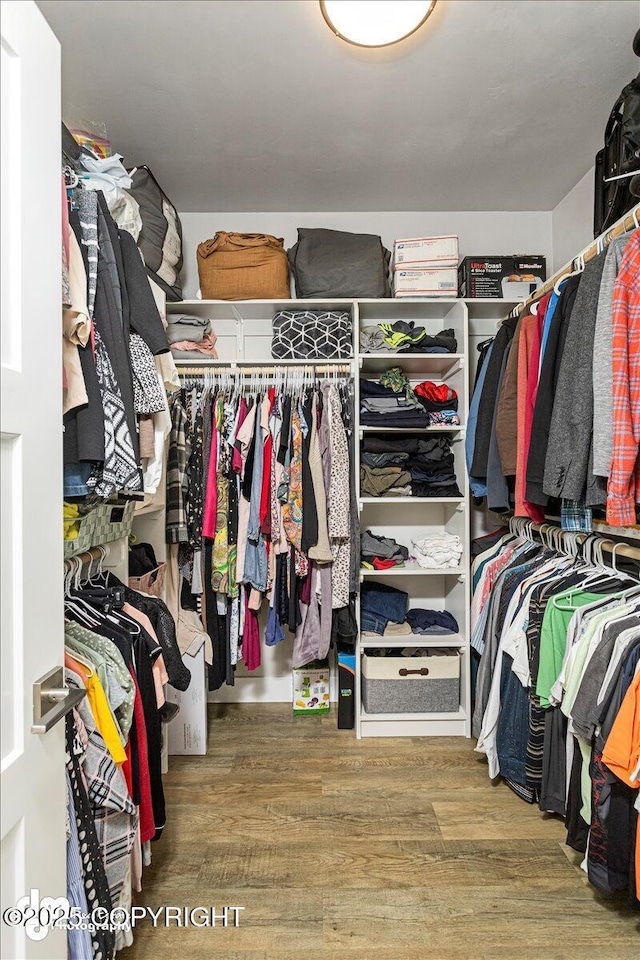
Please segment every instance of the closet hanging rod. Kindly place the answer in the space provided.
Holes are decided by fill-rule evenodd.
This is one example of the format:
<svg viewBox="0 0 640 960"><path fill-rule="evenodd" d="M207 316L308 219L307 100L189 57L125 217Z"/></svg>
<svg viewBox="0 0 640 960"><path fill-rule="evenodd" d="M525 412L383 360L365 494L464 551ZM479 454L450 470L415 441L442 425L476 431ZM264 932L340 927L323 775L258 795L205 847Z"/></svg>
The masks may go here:
<svg viewBox="0 0 640 960"><path fill-rule="evenodd" d="M312 362L294 367L273 365L269 366L245 366L241 363L231 363L227 365L215 365L194 367L179 365L178 370L180 376L201 376L215 374L219 372L230 373L239 373L243 375L262 374L273 375L280 374L287 370L300 371L311 370L315 373L329 374L334 373L351 373L352 369L350 364L325 364Z"/></svg>
<svg viewBox="0 0 640 960"><path fill-rule="evenodd" d="M523 311L543 297L547 293L551 291L560 278L574 271L582 263L582 267L608 246L613 239L629 231L640 227L640 202L629 211L561 268L529 297L512 310L508 316L513 317L519 316Z"/></svg>
<svg viewBox="0 0 640 960"><path fill-rule="evenodd" d="M631 545L615 536L608 533L600 533L595 530L591 533L562 530L562 532L577 537L580 544L589 538L595 536L602 542L602 549L608 553L613 553L615 548L615 555L625 557L640 562L640 548ZM544 523L538 523L521 516L524 525L531 531L540 532L541 528L548 527L554 527L561 530L559 524L549 520ZM506 525L513 519L512 515L502 515L501 519Z"/></svg>
<svg viewBox="0 0 640 960"><path fill-rule="evenodd" d="M83 552L67 558L64 561L64 567L65 571L76 570L79 564L84 573L84 568L89 568L97 561L102 561L103 564L109 554L109 547L105 545L103 546L94 546Z"/></svg>

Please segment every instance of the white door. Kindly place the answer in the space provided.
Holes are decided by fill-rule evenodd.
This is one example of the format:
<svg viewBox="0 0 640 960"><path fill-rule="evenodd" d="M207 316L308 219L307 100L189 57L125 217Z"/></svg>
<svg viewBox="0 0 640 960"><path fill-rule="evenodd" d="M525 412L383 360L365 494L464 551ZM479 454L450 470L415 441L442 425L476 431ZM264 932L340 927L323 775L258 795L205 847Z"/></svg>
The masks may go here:
<svg viewBox="0 0 640 960"><path fill-rule="evenodd" d="M1 3L1 524L1 850L2 890L1 955L12 960L58 960L67 956L64 930L40 930L33 917L27 927L5 911L26 896L30 901L66 895L66 869L64 720L43 736L32 733L33 716L32 683L63 662L63 624L61 338L61 246L60 45L33 1Z"/></svg>

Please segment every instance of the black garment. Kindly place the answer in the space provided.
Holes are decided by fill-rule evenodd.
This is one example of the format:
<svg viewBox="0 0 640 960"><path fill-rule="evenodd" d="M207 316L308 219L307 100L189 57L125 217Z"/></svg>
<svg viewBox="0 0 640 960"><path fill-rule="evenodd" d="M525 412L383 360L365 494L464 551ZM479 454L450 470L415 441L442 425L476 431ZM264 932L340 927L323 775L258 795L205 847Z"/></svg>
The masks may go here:
<svg viewBox="0 0 640 960"><path fill-rule="evenodd" d="M203 616L207 632L211 638L213 651L213 662L208 667L208 682L209 690L218 690L227 680L226 660L227 661L226 618L219 615L217 605L217 595L212 588L213 550L213 540L204 538L204 575ZM241 586L241 603L243 599Z"/></svg>
<svg viewBox="0 0 640 960"><path fill-rule="evenodd" d="M100 227L107 232L113 252L113 258L118 278L118 299L121 310L121 322L124 335L128 343L130 328L129 313L129 300L125 277L120 240L119 230L110 212L106 199L101 191L96 191L98 202L98 227L100 244Z"/></svg>
<svg viewBox="0 0 640 960"><path fill-rule="evenodd" d="M498 395L498 389L503 358L506 348L513 338L518 321L517 318L508 318L501 326L495 339L493 350L489 359L482 392L479 404L473 460L470 475L481 480L487 476L487 468L494 411Z"/></svg>
<svg viewBox="0 0 640 960"><path fill-rule="evenodd" d="M566 813L566 753L567 719L557 705L546 709L545 718L543 761L539 806L542 812L552 812L564 817Z"/></svg>
<svg viewBox="0 0 640 960"><path fill-rule="evenodd" d="M403 410L399 408L398 410L381 413L362 410L360 414L360 419L361 423L367 426L388 428L389 427L422 429L428 427L430 422L426 413L416 409Z"/></svg>
<svg viewBox="0 0 640 960"><path fill-rule="evenodd" d="M473 395L484 364L486 359L487 354L495 338L491 338L486 340L477 345L477 349L479 354L474 380L474 384L471 393Z"/></svg>
<svg viewBox="0 0 640 960"><path fill-rule="evenodd" d="M438 484L429 484L419 481L412 481L410 485L411 487L411 495L415 497L448 498L460 498L462 495L456 482L446 486Z"/></svg>
<svg viewBox="0 0 640 960"><path fill-rule="evenodd" d="M366 434L362 441L362 450L371 453L396 453L421 454L428 455L431 460L438 460L450 453L451 441L448 436L426 437L409 436L403 437L393 437L384 435Z"/></svg>
<svg viewBox="0 0 640 960"><path fill-rule="evenodd" d="M124 333L121 321L121 314L112 282L108 265L103 257L99 255L96 294L94 312L94 323L104 342L117 381L124 407L127 425L131 436L135 460L139 460L139 446L133 392L132 372L128 336Z"/></svg>
<svg viewBox="0 0 640 960"><path fill-rule="evenodd" d="M277 460L281 465L285 465L287 452L289 447L292 409L292 400L291 396L287 395L284 401L282 415L282 422L279 447L277 454Z"/></svg>
<svg viewBox="0 0 640 960"><path fill-rule="evenodd" d="M170 346L151 290L147 273L142 261L139 250L132 235L124 230L119 231L121 255L129 304L129 317L130 329L139 334L154 355L169 352Z"/></svg>
<svg viewBox="0 0 640 960"><path fill-rule="evenodd" d="M191 674L188 668L184 665L177 642L175 623L173 618L163 601L158 598L145 596L123 584L125 601L145 614L149 618L161 645L165 664L169 678L169 683L176 689L183 692L188 689L191 678ZM107 576L107 586L113 586L121 583L113 573L109 572Z"/></svg>
<svg viewBox="0 0 640 960"><path fill-rule="evenodd" d="M84 347L79 347L78 351L88 400L88 404L70 410L64 417L63 451L65 464L84 462L103 462L105 450L104 412L91 341ZM82 243L82 234L77 211L72 211L69 216L70 224L82 253L86 271L88 271L87 247Z"/></svg>
<svg viewBox="0 0 640 960"><path fill-rule="evenodd" d="M567 845L579 852L583 853L586 851L589 826L581 815L582 801L581 784L583 757L577 741L574 736L574 746L573 759L568 792L566 810Z"/></svg>
<svg viewBox="0 0 640 960"><path fill-rule="evenodd" d="M531 442L528 456L526 476L526 499L530 502L546 506L549 498L543 491L544 473L555 394L567 330L580 280L579 276L568 277L563 287L555 309L550 328L542 364L532 424Z"/></svg>

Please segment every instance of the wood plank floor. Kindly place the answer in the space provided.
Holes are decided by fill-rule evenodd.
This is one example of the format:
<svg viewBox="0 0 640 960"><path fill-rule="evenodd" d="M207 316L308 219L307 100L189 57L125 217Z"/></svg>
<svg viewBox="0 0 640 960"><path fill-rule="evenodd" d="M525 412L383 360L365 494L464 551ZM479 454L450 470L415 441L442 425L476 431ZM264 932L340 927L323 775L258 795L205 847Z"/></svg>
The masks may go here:
<svg viewBox="0 0 640 960"><path fill-rule="evenodd" d="M153 845L153 864L144 873L144 890L137 902L152 907L243 906L239 928L152 927L146 919L137 929L128 960L301 960L585 960L637 960L640 956L640 917L619 900L600 897L589 885L578 865L581 858L563 844L564 824L519 800L504 784L490 784L485 763L473 750L473 742L460 739L372 739L356 741L351 731L337 731L334 718L293 717L289 705L211 705L208 757L172 758L165 782L168 824L161 841Z"/></svg>

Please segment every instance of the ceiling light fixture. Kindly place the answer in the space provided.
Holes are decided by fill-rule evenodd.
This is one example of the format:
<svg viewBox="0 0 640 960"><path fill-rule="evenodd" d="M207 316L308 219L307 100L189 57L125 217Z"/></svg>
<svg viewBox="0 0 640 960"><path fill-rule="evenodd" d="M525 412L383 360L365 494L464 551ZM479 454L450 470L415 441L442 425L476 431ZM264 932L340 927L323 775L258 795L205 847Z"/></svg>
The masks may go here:
<svg viewBox="0 0 640 960"><path fill-rule="evenodd" d="M325 20L330 28L338 37L352 44L365 47L381 47L394 44L406 38L419 29L427 20L436 4L436 0L320 0L320 6Z"/></svg>

